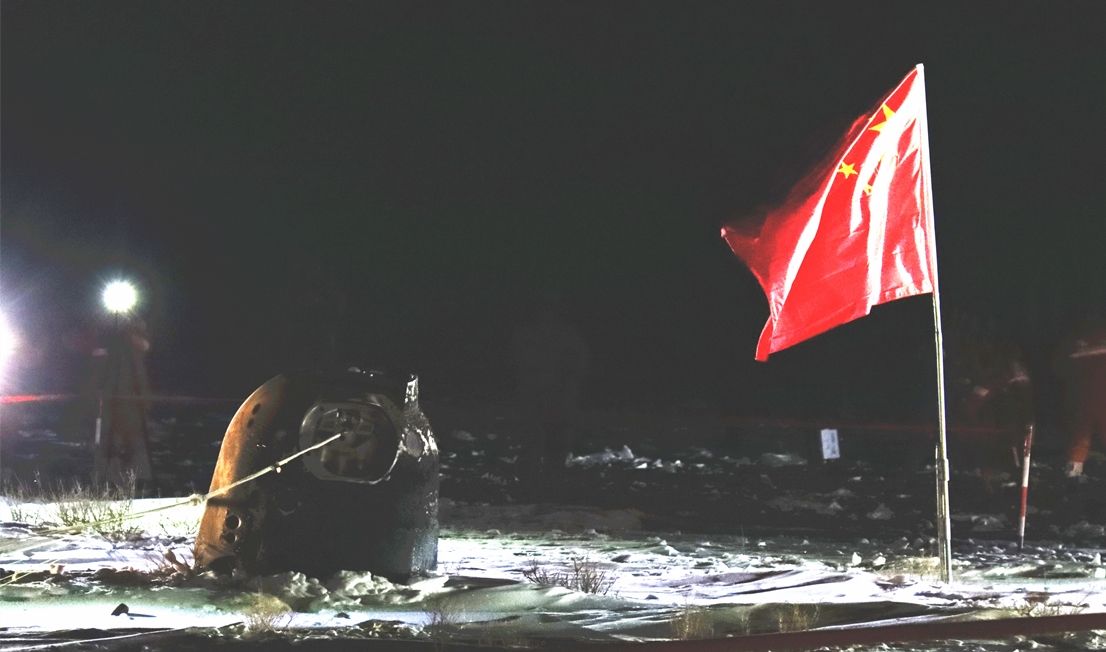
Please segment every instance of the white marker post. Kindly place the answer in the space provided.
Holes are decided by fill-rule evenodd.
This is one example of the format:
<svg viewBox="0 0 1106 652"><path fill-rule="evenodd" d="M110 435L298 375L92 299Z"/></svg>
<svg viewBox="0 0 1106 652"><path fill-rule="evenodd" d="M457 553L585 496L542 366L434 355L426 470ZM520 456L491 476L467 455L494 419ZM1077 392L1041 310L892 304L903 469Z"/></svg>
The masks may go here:
<svg viewBox="0 0 1106 652"><path fill-rule="evenodd" d="M838 434L836 429L825 428L821 430L821 440L823 461L840 458L840 452Z"/></svg>
<svg viewBox="0 0 1106 652"><path fill-rule="evenodd" d="M1030 477L1031 457L1031 453L1034 435L1034 424L1030 424L1026 426L1026 432L1023 445L1022 475L1021 482L1018 539L1018 550L1021 551L1024 546L1028 501L1028 490Z"/></svg>

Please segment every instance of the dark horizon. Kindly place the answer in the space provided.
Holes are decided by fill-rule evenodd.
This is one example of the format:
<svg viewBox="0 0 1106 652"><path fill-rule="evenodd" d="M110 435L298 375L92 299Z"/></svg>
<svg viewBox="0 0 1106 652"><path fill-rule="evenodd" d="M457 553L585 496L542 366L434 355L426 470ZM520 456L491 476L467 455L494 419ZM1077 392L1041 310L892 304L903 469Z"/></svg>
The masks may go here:
<svg viewBox="0 0 1106 652"><path fill-rule="evenodd" d="M929 297L905 299L760 364L751 359L768 308L756 281L717 235L720 224L780 199L852 122L918 62L926 65L938 247L946 329L952 315L970 315L1025 346L1039 369L1068 323L1106 295L1106 189L1101 180L1105 134L1098 113L1106 101L1106 60L1100 3L886 4L862 10L835 4L513 3L7 2L2 5L0 303L19 326L57 349L66 330L96 318L98 284L118 273L139 279L154 344L149 363L156 387L242 397L289 362L297 338L333 330L343 362L404 366L421 374L427 396L511 398L510 332L547 291L563 295L594 356L586 403L669 406L700 399L731 413L863 412L875 416L921 416L933 401L932 323Z"/></svg>

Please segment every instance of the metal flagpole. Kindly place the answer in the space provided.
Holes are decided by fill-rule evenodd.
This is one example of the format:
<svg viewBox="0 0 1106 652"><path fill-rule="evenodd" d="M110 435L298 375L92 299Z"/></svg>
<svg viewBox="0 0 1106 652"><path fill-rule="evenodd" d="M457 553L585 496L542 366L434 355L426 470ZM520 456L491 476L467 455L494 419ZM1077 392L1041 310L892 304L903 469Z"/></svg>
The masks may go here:
<svg viewBox="0 0 1106 652"><path fill-rule="evenodd" d="M922 154L922 171L924 179L924 197L928 244L932 262L931 277L933 288L933 305L936 358L938 425L938 436L936 448L936 478L938 546L942 581L948 583L951 579L951 527L949 497L949 468L947 443L944 376L943 345L933 203L928 124L923 65L916 65L922 100L920 121Z"/></svg>

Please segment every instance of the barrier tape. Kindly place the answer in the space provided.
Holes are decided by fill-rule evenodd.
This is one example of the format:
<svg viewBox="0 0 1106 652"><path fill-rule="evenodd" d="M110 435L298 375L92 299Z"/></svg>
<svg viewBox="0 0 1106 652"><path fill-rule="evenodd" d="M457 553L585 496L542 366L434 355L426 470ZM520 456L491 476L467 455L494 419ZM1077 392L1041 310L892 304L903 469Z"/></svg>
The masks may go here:
<svg viewBox="0 0 1106 652"><path fill-rule="evenodd" d="M77 397L76 395L64 394L45 394L41 395L6 395L0 396L0 405L9 404L33 403L42 402L51 402L69 400Z"/></svg>
<svg viewBox="0 0 1106 652"><path fill-rule="evenodd" d="M235 404L240 403L241 399L167 395L137 395L105 394L103 399L141 401L161 403L180 404ZM84 400L93 401L97 400L97 395L57 394L23 394L19 395L0 395L0 405L15 404L70 401L75 400Z"/></svg>
<svg viewBox="0 0 1106 652"><path fill-rule="evenodd" d="M936 436L936 424L843 421L832 419L821 420L753 417L720 417L718 422L725 427L745 428L803 429L817 431L823 428L832 428L857 432L879 432L896 435L903 434L919 434ZM168 395L105 395L104 399L144 401L154 403L190 405L227 405L240 403L242 399ZM0 395L0 405L79 400L95 400L95 396L90 397L73 394L28 394L24 395ZM948 432L955 434L980 435L992 435L1012 430L989 426L973 426L953 425L948 427Z"/></svg>
<svg viewBox="0 0 1106 652"><path fill-rule="evenodd" d="M935 437L937 433L937 424L838 421L833 419L817 420L806 420L778 418L732 417L723 417L720 421L724 426L740 428L758 428L803 429L816 432L825 427L844 431L863 432L877 432L895 435L915 434ZM1022 431L1021 427L1005 428L990 426L977 426L949 425L946 429L949 434L980 435L993 435L1003 433L1017 432L1019 437Z"/></svg>

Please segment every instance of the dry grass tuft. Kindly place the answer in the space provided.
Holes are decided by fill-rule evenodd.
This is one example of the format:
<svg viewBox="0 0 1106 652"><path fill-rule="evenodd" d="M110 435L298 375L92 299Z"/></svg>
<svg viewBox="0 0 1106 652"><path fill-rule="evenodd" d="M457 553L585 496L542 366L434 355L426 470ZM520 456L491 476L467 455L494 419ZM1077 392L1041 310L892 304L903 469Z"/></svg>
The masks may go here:
<svg viewBox="0 0 1106 652"><path fill-rule="evenodd" d="M679 640L695 640L712 638L715 634L714 627L707 608L685 603L671 622L672 629L674 637Z"/></svg>
<svg viewBox="0 0 1106 652"><path fill-rule="evenodd" d="M159 555L151 553L145 557L151 566L145 569L124 568L120 569L108 567L98 569L92 575L92 579L109 586L142 587L154 585L162 585L177 586L185 583L196 576L194 560L187 556L178 556L170 549Z"/></svg>
<svg viewBox="0 0 1106 652"><path fill-rule="evenodd" d="M1075 615L1081 613L1087 609L1089 605L1086 601L1090 593L1084 594L1084 601L1077 604L1066 602L1050 602L1051 596L1047 593L1029 593L1023 601L1014 608L1015 613L1021 617L1038 617L1068 615Z"/></svg>
<svg viewBox="0 0 1106 652"><path fill-rule="evenodd" d="M804 631L814 628L819 623L821 612L821 605L817 604L793 603L785 603L779 606L776 617L779 632L793 632Z"/></svg>
<svg viewBox="0 0 1106 652"><path fill-rule="evenodd" d="M474 644L478 646L501 648L524 649L542 647L541 642L537 642L531 639L519 628L501 624L497 624L491 627L485 626L480 628Z"/></svg>
<svg viewBox="0 0 1106 652"><path fill-rule="evenodd" d="M765 633L782 633L806 631L817 627L822 618L822 605L815 603L785 603L770 603L753 606L741 620L746 633L758 634Z"/></svg>
<svg viewBox="0 0 1106 652"><path fill-rule="evenodd" d="M159 519L158 526L161 536L176 541L183 541L191 538L194 539L198 534L200 522L198 519L192 518L187 519L166 514Z"/></svg>
<svg viewBox="0 0 1106 652"><path fill-rule="evenodd" d="M443 596L426 605L425 613L426 615L424 633L434 640L442 642L457 635L463 620L463 611L451 603Z"/></svg>
<svg viewBox="0 0 1106 652"><path fill-rule="evenodd" d="M170 580L189 580L196 576L195 560L187 555L178 556L172 549L167 549L161 556L152 558L152 569L148 573L153 579Z"/></svg>
<svg viewBox="0 0 1106 652"><path fill-rule="evenodd" d="M896 583L905 583L911 581L939 581L941 573L941 562L939 557L904 557L894 560L880 569L878 575L885 577Z"/></svg>
<svg viewBox="0 0 1106 652"><path fill-rule="evenodd" d="M242 610L243 622L246 636L257 636L275 633L285 629L289 626L294 615L290 606L275 596L259 592L250 596L250 600Z"/></svg>
<svg viewBox="0 0 1106 652"><path fill-rule="evenodd" d="M71 484L59 483L51 487L37 477L33 484L38 488L34 490L22 483L10 487L5 493L12 500L11 513L12 519L38 527L57 525L79 532L92 532L111 541L122 541L132 539L141 533L141 529L129 522L128 518L132 512L135 493L135 478L130 474L122 486L108 484L98 485L86 484L76 481ZM28 510L21 506L28 503L54 503L53 512Z"/></svg>
<svg viewBox="0 0 1106 652"><path fill-rule="evenodd" d="M0 485L0 494L6 497L9 504L10 517L12 521L32 525L42 525L35 521L36 511L25 509L26 504L34 502L43 502L41 492L36 492L20 479L16 481L7 481ZM41 480L36 473L35 485L39 485Z"/></svg>
<svg viewBox="0 0 1106 652"><path fill-rule="evenodd" d="M132 511L135 492L134 479L131 475L127 484L121 487L112 485L92 486L83 486L77 481L70 488L60 487L55 499L58 519L63 526L93 532L111 541L121 541L135 538L142 530L127 520Z"/></svg>

